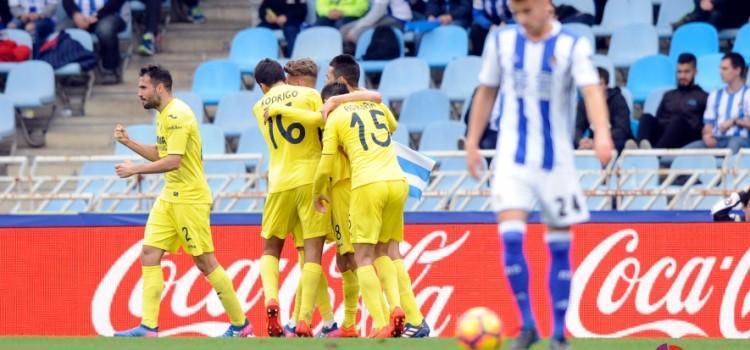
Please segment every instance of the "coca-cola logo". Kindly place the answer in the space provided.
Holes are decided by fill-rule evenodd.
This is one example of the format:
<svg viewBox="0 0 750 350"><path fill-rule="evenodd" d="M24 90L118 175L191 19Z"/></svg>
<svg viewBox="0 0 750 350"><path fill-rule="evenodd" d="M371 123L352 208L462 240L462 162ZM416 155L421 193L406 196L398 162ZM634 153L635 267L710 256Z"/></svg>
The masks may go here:
<svg viewBox="0 0 750 350"><path fill-rule="evenodd" d="M413 274L413 287L427 322L433 327L433 334L439 335L445 331L454 316L445 312L456 287L452 285L425 285L434 264L447 259L462 247L470 236L470 231L465 232L452 242L447 232L438 230L426 234L417 242L412 245L405 241L401 246L405 265ZM198 280L203 279L199 270L195 266L180 272L174 261L165 258L161 263L165 274L165 287L162 295L161 314L169 313L185 322L175 327L160 330L160 335L165 336L184 334L201 334L214 337L226 329L227 323L216 321L189 321L204 313L213 319L225 313L218 298L211 290L197 302L190 302L195 298L189 298ZM115 331L111 315L125 311L111 309L117 300L128 300L126 314L132 317L133 325L141 318L141 305L142 281L137 282L129 291L122 283L126 275L134 270L140 270L140 256L142 241L138 241L123 252L115 261L98 284L91 302L91 320L97 334L109 336ZM237 293L244 311L255 309L260 313L263 302L260 278L259 257L240 259L225 264L228 275L234 280ZM281 305L292 306L300 273L294 262L287 259L280 259L281 275L287 274L280 284L279 297ZM332 298L336 316L339 320L343 315L343 302ZM328 268L331 277L340 278L333 261ZM360 329L366 330L367 314L362 315ZM423 307L429 299L429 310ZM283 314L282 321L286 322L287 315ZM330 244L325 250L332 249Z"/></svg>
<svg viewBox="0 0 750 350"><path fill-rule="evenodd" d="M736 263L733 256L693 256L681 265L674 256L665 255L649 266L644 266L640 260L633 256L639 246L639 234L635 230L625 229L610 235L590 251L577 268L572 281L569 308L566 319L568 329L575 337L626 337L645 332L659 332L670 337L707 336L707 332L698 324L688 321L691 315L705 314L706 303L721 297L718 319L721 334L727 338L750 338L750 330L743 331L736 328L737 319L744 319L750 312L750 292L746 291L744 297L739 297L750 270L750 247ZM583 320L597 319L588 315L582 315L583 310L593 309L583 305L595 301L594 309L602 315L617 315L622 312L634 312L642 316L631 320L632 324L617 330L608 332L596 332L594 324L585 325ZM655 294L654 284L666 281L671 284L663 294ZM601 285L592 283L594 276L605 276ZM717 273L730 273L728 280L716 278ZM601 268L605 260L608 266L617 261L613 268L607 271ZM655 318L650 316L658 313L671 316ZM594 291L596 299L583 296ZM737 314L739 301L742 307Z"/></svg>

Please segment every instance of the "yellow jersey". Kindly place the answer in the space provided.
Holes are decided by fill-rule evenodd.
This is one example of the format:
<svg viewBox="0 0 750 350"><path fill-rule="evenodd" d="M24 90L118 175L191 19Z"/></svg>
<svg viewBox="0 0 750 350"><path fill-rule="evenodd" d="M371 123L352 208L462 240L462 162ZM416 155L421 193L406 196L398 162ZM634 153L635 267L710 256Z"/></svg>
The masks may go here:
<svg viewBox="0 0 750 350"><path fill-rule="evenodd" d="M322 100L319 93L315 90L310 88L283 84L271 88L260 101L255 104L253 111L263 136L269 149L270 158L268 179L269 193L280 192L313 183L315 171L320 158L323 121L322 116L319 112L312 117L304 113L296 113L293 109L298 109L316 112L322 108ZM265 108L269 109L269 118L265 120L264 113Z"/></svg>
<svg viewBox="0 0 750 350"><path fill-rule="evenodd" d="M165 173L165 184L159 198L165 201L173 203L195 203L210 204L212 200L212 195L204 174L202 159L202 141L197 121L192 111L188 105L179 99L173 98L165 108L157 115L156 123L157 148L160 159L170 155L182 155L179 168Z"/></svg>
<svg viewBox="0 0 750 350"><path fill-rule="evenodd" d="M323 139L323 150L322 154L336 156L340 146L348 158L351 167L352 189L374 182L405 179L405 177L397 161L395 151L391 139L391 132L396 130L397 124L395 118L389 109L380 103L364 102L352 102L343 104L330 114L326 124ZM333 162L338 162L340 158L336 157Z"/></svg>

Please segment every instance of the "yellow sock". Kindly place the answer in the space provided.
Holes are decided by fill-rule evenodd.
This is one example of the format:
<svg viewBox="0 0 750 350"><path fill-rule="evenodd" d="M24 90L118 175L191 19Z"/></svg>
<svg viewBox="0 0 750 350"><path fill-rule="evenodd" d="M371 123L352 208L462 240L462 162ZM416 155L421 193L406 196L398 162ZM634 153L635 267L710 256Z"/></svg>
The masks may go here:
<svg viewBox="0 0 750 350"><path fill-rule="evenodd" d="M312 320L312 313L316 300L319 282L322 275L322 265L315 263L305 263L303 267L301 280L302 286L302 293L299 319L306 321L309 326Z"/></svg>
<svg viewBox="0 0 750 350"><path fill-rule="evenodd" d="M328 291L328 284L326 276L322 274L322 270L321 272L320 279L318 284L318 288L315 305L316 305L323 321L333 321L334 318L330 298Z"/></svg>
<svg viewBox="0 0 750 350"><path fill-rule="evenodd" d="M278 301L278 292L279 270L279 261L276 257L269 255L263 255L260 260L261 278L264 293L265 305L267 306L270 299L274 299Z"/></svg>
<svg viewBox="0 0 750 350"><path fill-rule="evenodd" d="M222 304L229 318L231 324L235 326L243 326L246 321L246 317L243 311L238 298L236 294L231 280L221 265L219 266L206 276L209 282L217 293Z"/></svg>
<svg viewBox="0 0 750 350"><path fill-rule="evenodd" d="M356 320L359 292L359 287L356 274L350 270L342 272L342 287L344 296L344 318L341 326L349 328L352 327L356 324Z"/></svg>
<svg viewBox="0 0 750 350"><path fill-rule="evenodd" d="M158 319L161 297L164 286L164 279L162 269L160 265L154 265L152 266L143 266L142 269L143 289L142 294L142 319L141 323L146 326L152 328L156 328L158 325Z"/></svg>
<svg viewBox="0 0 750 350"><path fill-rule="evenodd" d="M399 286L397 274L392 260L387 256L382 256L374 260L374 265L377 270L377 273L389 304L389 310L392 310L397 307L401 307L401 304L399 292Z"/></svg>
<svg viewBox="0 0 750 350"><path fill-rule="evenodd" d="M417 304L412 288L410 277L402 260L398 259L393 261L394 266L397 273L402 306L404 309L406 316L406 322L416 326L422 323L424 318Z"/></svg>
<svg viewBox="0 0 750 350"><path fill-rule="evenodd" d="M299 319L300 308L301 304L302 288L302 280L300 279L296 290L294 308L289 323L296 326L296 323ZM304 250L298 250L298 264L301 272L304 264Z"/></svg>
<svg viewBox="0 0 750 350"><path fill-rule="evenodd" d="M357 269L357 276L362 296L366 307L372 318L376 329L380 329L388 324L387 318L383 312L383 307L381 304L382 291L378 277L372 265L368 265L366 266L362 266Z"/></svg>
<svg viewBox="0 0 750 350"><path fill-rule="evenodd" d="M385 317L389 317L391 308L390 308L385 296L385 293L380 293L379 297L380 297L382 309L383 314L387 316Z"/></svg>

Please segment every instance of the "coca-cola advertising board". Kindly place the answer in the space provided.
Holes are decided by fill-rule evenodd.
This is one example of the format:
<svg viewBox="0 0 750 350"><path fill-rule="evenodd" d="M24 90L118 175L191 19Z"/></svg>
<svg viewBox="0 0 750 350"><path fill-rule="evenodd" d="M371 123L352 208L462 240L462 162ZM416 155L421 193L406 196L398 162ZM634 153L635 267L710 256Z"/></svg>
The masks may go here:
<svg viewBox="0 0 750 350"><path fill-rule="evenodd" d="M575 337L679 337L750 338L750 224L686 223L595 223L576 226L571 257L575 267L567 317L568 332ZM0 335L111 335L113 330L131 327L139 323L142 287L139 256L143 231L142 225L120 226L0 228L0 264L3 268L0 283ZM406 241L401 245L419 304L435 336L452 336L455 320L464 311L475 306L488 306L502 317L505 335L514 336L519 329L519 316L503 272L500 243L495 223L406 224ZM186 253L166 256L162 263L166 282L161 304L160 327L162 335L219 335L228 322L218 299ZM259 262L261 247L258 225L219 225L212 227L217 257L233 279L240 301L257 330L265 329ZM549 335L551 327L547 281L549 259L541 225L530 224L525 249L531 273L531 299L541 334ZM293 307L294 295L300 275L295 251L289 243L280 261L280 300L284 322ZM343 316L341 277L335 266L335 248L327 245L323 263L337 320ZM367 314L360 314L360 328L368 329ZM56 327L37 327L41 323Z"/></svg>

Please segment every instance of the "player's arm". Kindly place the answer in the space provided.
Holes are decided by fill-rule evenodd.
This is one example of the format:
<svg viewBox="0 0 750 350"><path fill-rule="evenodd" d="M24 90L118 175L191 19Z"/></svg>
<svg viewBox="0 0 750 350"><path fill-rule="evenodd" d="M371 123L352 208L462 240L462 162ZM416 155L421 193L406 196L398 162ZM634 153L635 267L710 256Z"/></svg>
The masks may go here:
<svg viewBox="0 0 750 350"><path fill-rule="evenodd" d="M138 174L148 174L165 173L170 171L177 170L180 166L182 155L178 154L170 154L165 157L153 162L141 164L134 164L127 161L123 163L116 165L116 172L119 177L124 178Z"/></svg>
<svg viewBox="0 0 750 350"><path fill-rule="evenodd" d="M614 147L611 134L610 120L609 113L604 93L599 85L599 76L591 60L593 53L593 49L587 38L581 38L576 43L573 50L571 72L573 77L583 96L587 115L592 129L594 133L594 150L598 158L602 164L608 164L612 157L612 151Z"/></svg>
<svg viewBox="0 0 750 350"><path fill-rule="evenodd" d="M114 131L114 138L119 142L144 158L148 160L153 162L159 160L159 156L158 151L155 145L151 144L151 145L142 144L134 140L131 139L130 140L125 127L118 123Z"/></svg>
<svg viewBox="0 0 750 350"><path fill-rule="evenodd" d="M284 105L272 104L265 111L265 119L278 115L285 119L288 119L301 122L304 124L316 124L320 126L323 124L323 120L321 112L302 109Z"/></svg>
<svg viewBox="0 0 750 350"><path fill-rule="evenodd" d="M333 96L326 100L322 108L323 118L326 119L331 112L336 109L339 105L350 102L365 101L380 103L382 102L382 96L379 92L362 89L342 95Z"/></svg>
<svg viewBox="0 0 750 350"><path fill-rule="evenodd" d="M313 198L315 209L321 212L326 212L324 202L330 202L328 194L330 182L330 178L333 172L334 158L338 151L339 145L339 141L336 126L336 120L332 120L326 127L323 134L323 148L321 157L314 177L313 188Z"/></svg>

